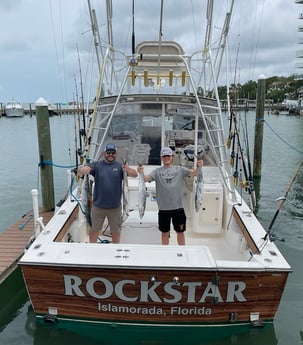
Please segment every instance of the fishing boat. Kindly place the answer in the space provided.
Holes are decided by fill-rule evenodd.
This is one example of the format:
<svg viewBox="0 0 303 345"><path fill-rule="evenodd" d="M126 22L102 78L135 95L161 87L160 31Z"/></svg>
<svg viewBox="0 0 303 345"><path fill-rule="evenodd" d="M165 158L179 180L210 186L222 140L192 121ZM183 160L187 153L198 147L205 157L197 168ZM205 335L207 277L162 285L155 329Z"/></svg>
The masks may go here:
<svg viewBox="0 0 303 345"><path fill-rule="evenodd" d="M113 48L110 34L107 48L100 56L100 75L93 112L89 118L89 125L85 138L86 144L81 155L84 164L101 160L106 143L114 143L117 148L118 160L135 168L143 164L145 175L161 165L160 154L161 147L170 147L173 152L175 165L194 168L198 158L202 157L204 164L199 176L184 178L184 204L187 220L184 245L178 245L175 232L171 231L169 245L162 245L158 222L157 190L154 182L142 184L140 177L128 177L122 200L124 212L120 243L111 243L111 231L106 223L100 231L98 243L88 243L88 180L71 177L71 192L46 225L39 216L37 201L34 196L35 238L19 262L34 313L39 320L56 324L91 324L108 326L112 329L127 327L169 329L171 333L187 330L202 332L207 328L217 332L218 328L245 327L260 327L273 323L291 268L274 242L270 232L265 229L254 214L255 198L250 166L240 140L239 115L233 111L231 101L228 108L229 130L225 130L217 84L222 64L233 6L233 0L223 23L220 40L212 40L213 1L209 0L206 14L206 38L201 44L202 50L187 54L179 42L162 40L161 33L157 41L143 41L136 45L134 39L129 54ZM108 21L109 31L112 22L111 17Z"/></svg>
<svg viewBox="0 0 303 345"><path fill-rule="evenodd" d="M14 100L7 102L5 106L5 115L8 117L23 117L24 115L24 108L21 102Z"/></svg>

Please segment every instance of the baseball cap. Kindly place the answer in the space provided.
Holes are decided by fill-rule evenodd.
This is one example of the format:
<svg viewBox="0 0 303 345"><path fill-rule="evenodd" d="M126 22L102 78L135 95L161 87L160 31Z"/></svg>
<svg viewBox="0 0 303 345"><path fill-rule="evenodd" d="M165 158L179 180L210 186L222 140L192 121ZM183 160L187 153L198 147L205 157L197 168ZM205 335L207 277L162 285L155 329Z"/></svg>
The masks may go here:
<svg viewBox="0 0 303 345"><path fill-rule="evenodd" d="M104 151L108 151L111 150L116 151L116 147L115 144L110 143L106 145Z"/></svg>
<svg viewBox="0 0 303 345"><path fill-rule="evenodd" d="M160 155L162 156L169 155L167 156L172 156L173 154L173 153L170 147L163 147L161 150L161 151Z"/></svg>

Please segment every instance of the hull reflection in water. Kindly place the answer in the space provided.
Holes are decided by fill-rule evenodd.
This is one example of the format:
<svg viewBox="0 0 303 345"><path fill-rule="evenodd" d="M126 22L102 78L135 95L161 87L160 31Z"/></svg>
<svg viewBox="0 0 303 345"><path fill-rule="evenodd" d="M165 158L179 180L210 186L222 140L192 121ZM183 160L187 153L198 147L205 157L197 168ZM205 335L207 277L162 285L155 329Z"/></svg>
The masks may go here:
<svg viewBox="0 0 303 345"><path fill-rule="evenodd" d="M134 325L125 325L114 323L106 325L95 324L89 322L81 324L77 323L61 321L55 325L35 320L35 314L30 305L27 313L26 332L33 337L35 344L53 345L55 341L63 345L64 341L75 344L85 344L90 345L99 344L114 345L122 344L127 345L141 345L145 343L152 344L172 345L179 344L197 345L210 344L225 345L238 343L241 344L252 345L261 344L274 345L278 344L273 324L268 324L263 328L254 328L247 324L227 327L223 329L218 330L216 326L205 327L201 332L200 328L168 328L156 326L151 328L150 327ZM53 329L57 329L60 331L55 333Z"/></svg>
<svg viewBox="0 0 303 345"><path fill-rule="evenodd" d="M22 307L26 300L27 296L27 292L25 288L23 279L20 268L16 268L8 277L5 281L0 284L0 332L13 320L14 320L19 313L19 309Z"/></svg>

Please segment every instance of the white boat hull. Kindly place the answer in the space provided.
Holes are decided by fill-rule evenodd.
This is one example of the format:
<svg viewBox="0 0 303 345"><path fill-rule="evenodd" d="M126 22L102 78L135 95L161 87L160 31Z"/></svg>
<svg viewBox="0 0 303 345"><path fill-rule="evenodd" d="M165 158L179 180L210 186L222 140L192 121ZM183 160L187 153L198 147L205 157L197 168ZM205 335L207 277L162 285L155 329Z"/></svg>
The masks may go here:
<svg viewBox="0 0 303 345"><path fill-rule="evenodd" d="M85 157L85 163L96 162L102 159L106 143L112 143L117 147L117 162L125 162L133 168L143 164L145 176L161 165L160 148L169 146L173 153L173 165L187 168L188 172L196 168L198 155L203 157L203 177L187 176L177 187L182 188L184 209L187 219L184 246L178 246L176 233L171 228L168 246L161 244L161 234L158 228L157 188L154 182L141 184L138 178L128 177L127 192L121 199L128 214L123 220L120 244L111 244L111 230L105 223L100 231L98 243L89 243L87 222L80 206L89 205L80 182L47 225L42 230L20 261L26 285L34 311L38 316L55 321L71 320L112 324L151 326L198 327L217 325L227 326L240 324L272 322L279 305L287 278L292 269L254 214L254 199L251 176L245 176L245 181L237 182L246 167L238 129L238 118L228 109L231 120L229 138L235 151L230 152L227 144L217 84L225 45L224 41L231 15L228 11L222 39L213 44L209 36L202 42L203 50L186 55L179 43L168 41L148 41L139 43L130 57L109 44L103 59L93 112L88 120L90 125L81 158ZM241 197L236 189L245 187L252 202L247 206L242 191ZM211 25L211 0L207 14L207 25Z"/></svg>
<svg viewBox="0 0 303 345"><path fill-rule="evenodd" d="M235 205L230 210L230 223L217 227L207 215L202 231L195 231L198 222L203 220L203 213L208 206L207 202L214 198L205 196L200 212L193 221L189 219L186 235L186 246L179 246L172 231L169 246L160 245L160 233L157 227L157 210L147 211L141 220L138 209L132 211L123 225L120 244L110 244L110 233L105 227L100 236L100 243L88 243L86 221L72 197L64 203L20 261L25 281L35 313L44 318L52 317L56 320L71 318L76 320L106 323L117 322L156 325L168 323L175 326L202 325L216 323L223 326L232 323L272 322L279 305L290 268L280 252L274 244L267 241L263 251L258 250L266 243L262 239L266 234L246 205ZM130 205L137 203L135 190L140 182L132 177L129 181L130 190L129 195ZM151 210L153 186L148 189L147 208ZM204 190L210 194L215 192L206 183ZM250 234L247 229L254 226L254 232ZM225 202L221 210L229 207Z"/></svg>
<svg viewBox="0 0 303 345"><path fill-rule="evenodd" d="M20 102L12 101L13 102L8 102L5 107L5 115L8 117L23 117L24 115L24 109L21 103Z"/></svg>

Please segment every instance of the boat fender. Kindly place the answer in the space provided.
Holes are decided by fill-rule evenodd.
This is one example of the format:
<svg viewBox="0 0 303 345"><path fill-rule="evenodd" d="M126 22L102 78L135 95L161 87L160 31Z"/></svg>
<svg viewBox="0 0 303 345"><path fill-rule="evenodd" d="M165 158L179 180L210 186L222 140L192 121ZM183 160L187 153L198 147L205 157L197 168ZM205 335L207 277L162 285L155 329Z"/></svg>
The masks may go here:
<svg viewBox="0 0 303 345"><path fill-rule="evenodd" d="M52 324L54 324L58 322L58 320L56 316L51 314L48 314L44 315L43 319L45 323Z"/></svg>
<svg viewBox="0 0 303 345"><path fill-rule="evenodd" d="M107 243L105 244L110 243L111 243L111 241L106 239L101 239L103 238L98 237L98 239L97 243Z"/></svg>
<svg viewBox="0 0 303 345"><path fill-rule="evenodd" d="M237 312L231 312L230 315L230 322L232 322L233 323L238 321L238 316Z"/></svg>
<svg viewBox="0 0 303 345"><path fill-rule="evenodd" d="M264 322L261 320L255 320L251 322L252 327L255 328L263 328L264 326Z"/></svg>
<svg viewBox="0 0 303 345"><path fill-rule="evenodd" d="M34 235L32 236L31 237L25 247L25 251L27 251L35 240L36 237Z"/></svg>

